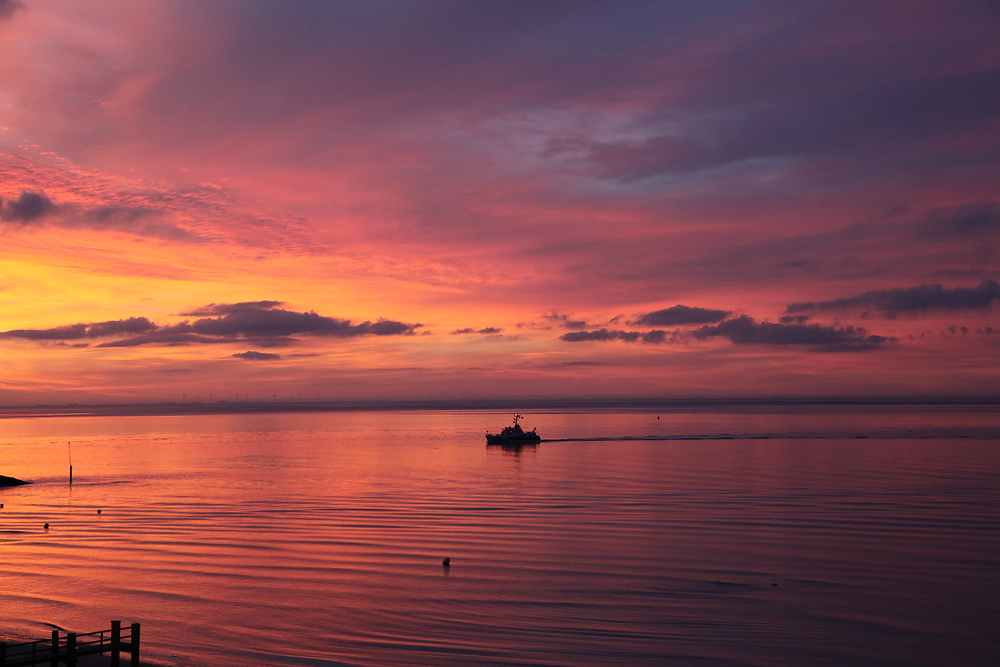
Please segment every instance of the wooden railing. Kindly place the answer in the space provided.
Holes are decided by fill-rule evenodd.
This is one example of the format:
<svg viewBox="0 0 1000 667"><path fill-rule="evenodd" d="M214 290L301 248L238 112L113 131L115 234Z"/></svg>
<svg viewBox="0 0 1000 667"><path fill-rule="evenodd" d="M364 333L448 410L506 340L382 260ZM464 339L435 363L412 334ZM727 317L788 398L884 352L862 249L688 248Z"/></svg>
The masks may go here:
<svg viewBox="0 0 1000 667"><path fill-rule="evenodd" d="M85 634L69 633L61 638L58 630L52 630L51 639L20 643L0 642L0 667L22 667L49 664L53 667L57 667L61 663L74 667L79 657L98 654L111 653L111 667L120 667L120 652L130 653L131 667L139 667L140 623L134 623L123 632L120 621L112 621L110 629Z"/></svg>

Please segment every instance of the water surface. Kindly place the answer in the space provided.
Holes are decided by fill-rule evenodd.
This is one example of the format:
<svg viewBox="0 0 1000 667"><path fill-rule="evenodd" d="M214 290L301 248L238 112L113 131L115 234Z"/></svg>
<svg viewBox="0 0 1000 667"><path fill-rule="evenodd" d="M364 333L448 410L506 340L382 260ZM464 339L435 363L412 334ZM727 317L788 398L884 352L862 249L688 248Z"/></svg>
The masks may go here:
<svg viewBox="0 0 1000 667"><path fill-rule="evenodd" d="M155 417L68 417L0 420L0 473L35 481L31 486L0 490L0 626L14 634L43 637L50 623L81 632L107 627L111 618L143 623L145 656L165 664L212 667L223 665L995 665L1000 637L1000 417L991 410L868 407L648 413L591 411L532 413L526 419L547 441L518 451L486 447L483 432L505 426L510 415L490 412L363 412ZM71 455L75 483L66 483Z"/></svg>

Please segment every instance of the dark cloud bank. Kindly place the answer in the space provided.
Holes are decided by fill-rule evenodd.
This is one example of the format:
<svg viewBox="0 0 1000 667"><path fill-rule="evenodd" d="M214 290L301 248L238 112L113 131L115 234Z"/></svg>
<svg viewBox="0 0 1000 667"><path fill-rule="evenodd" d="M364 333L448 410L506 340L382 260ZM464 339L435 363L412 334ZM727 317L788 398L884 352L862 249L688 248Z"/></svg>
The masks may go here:
<svg viewBox="0 0 1000 667"><path fill-rule="evenodd" d="M658 327L718 323L732 313L722 310L716 310L678 305L640 315L631 324L639 326ZM662 343L669 339L677 343L678 336L662 330L643 332L602 329L593 331L576 331L563 335L559 339L571 342L620 340L630 342ZM566 315L554 311L544 317L550 321L568 329L584 329L589 326L584 320L572 320ZM617 323L623 316L617 316L610 321L611 325Z"/></svg>
<svg viewBox="0 0 1000 667"><path fill-rule="evenodd" d="M0 221L22 227L50 225L72 229L77 228L101 231L111 230L170 241L197 242L206 240L196 233L163 219L163 213L150 207L125 205L86 207L71 203L58 204L43 193L24 190L16 199L0 199Z"/></svg>
<svg viewBox="0 0 1000 667"><path fill-rule="evenodd" d="M759 322L746 315L730 318L731 312L678 305L639 316L632 324L651 326L678 326L703 324L696 329L667 331L660 329L645 332L602 329L591 331L576 331L559 336L565 342L614 341L653 343L681 343L693 339L725 338L738 345L800 346L816 351L862 351L878 348L891 339L883 336L869 334L860 327L808 323L809 316L804 314L813 311L852 311L879 312L890 318L905 314L917 314L933 310L956 311L984 311L1000 300L1000 283L986 279L979 286L946 288L939 284L871 291L850 297L821 302L805 302L788 304L785 315L776 322ZM965 211L964 224L976 228L992 223L992 217L978 209Z"/></svg>
<svg viewBox="0 0 1000 667"><path fill-rule="evenodd" d="M703 326L691 333L696 339L705 339L715 337L725 337L735 344L792 345L810 346L819 351L862 351L876 348L887 341L886 336L868 335L864 329L851 326L837 327L817 324L757 322L749 316L743 315L712 326Z"/></svg>
<svg viewBox="0 0 1000 667"><path fill-rule="evenodd" d="M6 331L0 334L4 337L43 341L57 340L62 341L105 337L117 335L139 334L157 330L157 326L144 317L132 317L127 319L97 323L81 323L48 329L26 329Z"/></svg>
<svg viewBox="0 0 1000 667"><path fill-rule="evenodd" d="M986 279L977 287L946 288L939 284L930 285L924 284L916 287L869 291L856 296L815 303L811 302L790 303L785 310L789 314L817 310L835 310L842 311L857 310L878 311L891 318L903 314L920 313L932 310L984 310L990 307L993 302L1000 300L1000 283Z"/></svg>
<svg viewBox="0 0 1000 667"><path fill-rule="evenodd" d="M253 341L266 346L292 344L299 335L344 338L366 336L409 335L422 325L405 323L387 319L357 323L319 315L314 312L301 313L277 308L282 303L275 301L258 301L233 304L213 304L184 314L190 316L206 315L193 321L185 321L175 325L159 326L142 317L96 323L83 323L48 329L29 329L13 330L0 333L1 337L45 341L60 341L119 336L127 337L102 343L97 347L132 347L150 344L161 345L228 343L236 341ZM244 352L241 358L259 360L278 358L277 355L258 356L259 352Z"/></svg>
<svg viewBox="0 0 1000 667"><path fill-rule="evenodd" d="M691 339L703 340L720 337L740 345L802 346L815 351L863 351L877 348L890 339L882 336L870 335L863 329L851 326L843 327L807 323L804 316L782 318L779 323L759 322L745 315L726 320L730 311L710 310L679 305L640 316L634 324L653 324L676 325L710 323L689 331L656 329L646 332L602 329L593 331L577 331L562 335L559 339L567 342L608 341L640 342L652 344L681 343Z"/></svg>
<svg viewBox="0 0 1000 667"><path fill-rule="evenodd" d="M9 222L16 222L26 225L55 211L56 206L48 197L40 193L24 191L15 200L6 200L0 199L0 219Z"/></svg>

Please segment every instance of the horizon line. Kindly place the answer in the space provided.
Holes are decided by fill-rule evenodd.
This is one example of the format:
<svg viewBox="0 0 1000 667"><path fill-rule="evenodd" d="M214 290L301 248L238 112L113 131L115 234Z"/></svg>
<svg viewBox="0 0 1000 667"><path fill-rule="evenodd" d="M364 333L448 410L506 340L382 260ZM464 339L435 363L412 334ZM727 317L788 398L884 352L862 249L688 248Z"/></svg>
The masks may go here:
<svg viewBox="0 0 1000 667"><path fill-rule="evenodd" d="M0 418L80 416L99 416L233 414L261 412L317 412L417 410L511 410L519 411L569 409L670 409L725 407L883 406L888 407L917 406L1000 406L1000 394L896 394L888 395L731 396L668 397L530 398L433 399L356 399L213 401L179 401L1 405Z"/></svg>

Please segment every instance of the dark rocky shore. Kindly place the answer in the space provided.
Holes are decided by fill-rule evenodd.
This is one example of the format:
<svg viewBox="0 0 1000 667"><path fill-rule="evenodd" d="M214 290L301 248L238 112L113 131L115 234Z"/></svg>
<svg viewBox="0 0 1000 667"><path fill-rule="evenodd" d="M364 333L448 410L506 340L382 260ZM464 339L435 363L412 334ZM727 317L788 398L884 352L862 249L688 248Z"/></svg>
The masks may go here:
<svg viewBox="0 0 1000 667"><path fill-rule="evenodd" d="M6 476L0 475L0 488L16 486L23 485L31 483L14 478Z"/></svg>

